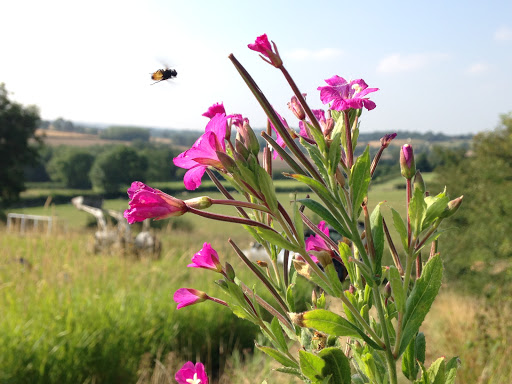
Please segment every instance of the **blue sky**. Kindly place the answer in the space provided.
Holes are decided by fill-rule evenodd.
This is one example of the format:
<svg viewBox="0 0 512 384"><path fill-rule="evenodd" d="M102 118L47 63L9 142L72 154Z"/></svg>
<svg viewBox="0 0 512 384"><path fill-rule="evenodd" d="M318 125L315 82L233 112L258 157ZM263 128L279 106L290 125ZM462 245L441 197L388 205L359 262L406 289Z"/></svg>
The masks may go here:
<svg viewBox="0 0 512 384"><path fill-rule="evenodd" d="M18 0L0 3L0 79L18 102L38 105L44 119L64 118L69 120L110 124L202 129L208 120L200 115L213 103L223 101L228 113L240 113L249 118L253 127L265 126L265 117L227 57L232 52L253 76L276 109L295 127L297 122L286 106L292 94L279 71L266 64L246 46L264 32L277 44L286 66L314 109L322 107L316 87L325 85L323 80L336 74L349 79L363 78L369 86L381 89L371 95L378 108L363 114L362 131L431 131L449 134L470 133L492 129L498 124L499 114L512 111L512 1L351 1L205 1L117 1L91 0L86 2ZM151 85L150 73L162 67L162 62L178 70L176 81Z"/></svg>

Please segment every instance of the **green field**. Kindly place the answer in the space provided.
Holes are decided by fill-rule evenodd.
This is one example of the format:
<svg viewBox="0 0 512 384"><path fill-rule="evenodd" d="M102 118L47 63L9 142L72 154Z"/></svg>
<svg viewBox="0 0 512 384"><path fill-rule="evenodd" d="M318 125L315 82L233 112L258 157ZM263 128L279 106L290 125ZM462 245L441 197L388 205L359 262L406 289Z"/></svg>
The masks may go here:
<svg viewBox="0 0 512 384"><path fill-rule="evenodd" d="M94 254L90 251L93 238L93 232L84 228L90 215L75 209L71 204L51 205L47 208L39 207L14 211L58 217L59 229L51 235L36 233L23 235L0 228L0 248L2 252L0 265L0 383L164 383L184 360L200 358L221 383L253 382L258 383L269 377L272 366L251 350L258 331L250 324L234 317L228 309L209 302L176 311L171 294L180 287L191 287L205 291L211 295L226 299L212 281L217 278L213 272L186 268L192 255L200 249L203 242L211 242L222 260L230 262L237 272L237 276L251 286L257 284L225 241L228 236L234 238L243 249L251 239L239 226L229 223L212 222L190 214L172 220L181 225L167 225L158 233L164 247L161 260L140 259L115 253ZM426 323L429 357L460 354L464 364L459 375L459 383L474 383L487 367L495 367L492 376L499 381L481 381L492 383L508 382L511 377L504 358L489 360L491 346L502 356L512 353L510 346L488 342L500 336L506 322L512 317L510 309L502 309L498 320L490 317L489 304L444 290ZM372 187L370 198L370 207L384 200L384 217L389 214L388 204L404 214L406 189L399 189L401 177ZM105 201L104 207L121 211L127 208L128 198ZM311 287L302 280L298 288L302 293L302 306L310 298ZM272 376L270 382L291 383L287 375ZM282 192L278 197L285 203L294 199L294 193ZM175 196L185 199L204 194L184 192ZM217 212L235 215L235 209L222 206ZM162 382L156 379L157 371L163 376ZM220 198L220 194L208 192L211 197ZM482 332L481 323L491 324ZM305 192L299 192L297 198L304 197ZM428 184L432 175L425 175Z"/></svg>

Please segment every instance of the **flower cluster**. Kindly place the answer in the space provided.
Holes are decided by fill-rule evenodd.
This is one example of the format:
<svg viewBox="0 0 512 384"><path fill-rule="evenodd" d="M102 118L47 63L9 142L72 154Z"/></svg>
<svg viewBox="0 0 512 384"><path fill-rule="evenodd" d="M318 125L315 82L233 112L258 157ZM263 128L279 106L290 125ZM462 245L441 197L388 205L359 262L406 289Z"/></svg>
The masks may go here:
<svg viewBox="0 0 512 384"><path fill-rule="evenodd" d="M268 346L256 346L283 365L283 370L311 382L398 383L396 363L404 355L402 370L407 379L415 383L454 382L456 361L440 358L428 370L424 368L425 344L420 327L436 296L442 281L442 265L437 245L440 223L459 209L463 196L450 201L445 191L433 196L428 195L421 173L416 169L412 147L406 143L400 150L400 165L405 181L406 220L393 210L393 224L403 249L402 256L398 253L378 203L370 214L368 190L382 154L397 135L393 132L382 137L380 147L371 161L369 148L355 153L362 110L372 111L377 105L368 96L379 88L369 88L363 79L348 81L336 75L326 80L327 86L318 87L320 99L328 108L312 110L285 67L276 45L263 34L247 47L259 53L263 60L282 72L293 93L288 106L298 120L298 135L268 101L253 79L233 55L228 56L260 104L268 119L267 131L261 133L267 144L260 157L260 144L247 119L240 114L227 114L222 102L214 104L202 115L209 119L204 132L190 148L173 159L174 165L186 169L184 184L187 190L199 189L205 172L226 198L222 200L204 196L182 200L135 181L128 191L130 208L124 212L129 224L151 218L157 220L189 213L213 220L242 224L260 246L269 262L253 262L231 238L228 242L244 264L252 271L273 300L267 300L241 281L231 264L222 262L216 250L206 241L187 267L215 272L217 286L230 298L224 301L195 288L178 288L173 297L179 310L205 301L229 307L237 316L256 324L268 341ZM295 198L290 204L279 201L273 179L271 150L286 163L290 170L283 175L306 185L316 197ZM188 362L176 374L177 383L204 384L209 382L202 364ZM315 285L305 312L296 313L297 300L302 299L294 292L299 274ZM237 210L231 216L208 211L214 205L227 205ZM389 266L382 265L386 240L394 263ZM338 312L330 312L326 294L339 301ZM216 177L219 173L237 192L236 199ZM301 344L298 354L290 349L284 335ZM422 260L422 252L427 244L431 244L428 260ZM348 341L344 348L339 345L341 338ZM350 363L355 365L355 376L351 375ZM309 236L304 235L307 228L314 233ZM318 224L311 217L320 217Z"/></svg>

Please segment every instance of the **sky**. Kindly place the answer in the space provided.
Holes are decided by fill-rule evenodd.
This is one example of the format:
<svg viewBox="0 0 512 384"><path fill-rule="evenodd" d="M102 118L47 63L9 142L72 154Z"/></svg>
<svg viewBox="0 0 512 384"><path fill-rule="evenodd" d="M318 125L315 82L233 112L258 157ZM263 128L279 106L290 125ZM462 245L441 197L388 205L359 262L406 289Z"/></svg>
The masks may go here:
<svg viewBox="0 0 512 384"><path fill-rule="evenodd" d="M265 115L228 58L231 52L244 65L275 108L295 128L299 123L286 106L293 94L280 72L266 63L246 46L264 33L276 43L285 65L312 108L323 108L317 88L326 85L324 80L336 75L349 79L364 79L368 86L380 88L369 96L378 105L373 111L363 111L360 132L431 131L450 135L472 133L495 129L500 115L512 111L512 1L349 1L205 0L154 0L146 1L90 0L83 2L53 0L37 1L16 0L0 2L0 79L11 93L11 98L23 104L37 104L43 119L52 120L59 117L76 122L184 129L204 129L208 120L201 115L214 103L223 102L228 114L239 113L248 118L254 128L265 127ZM167 66L178 71L177 79L152 85L150 73Z"/></svg>

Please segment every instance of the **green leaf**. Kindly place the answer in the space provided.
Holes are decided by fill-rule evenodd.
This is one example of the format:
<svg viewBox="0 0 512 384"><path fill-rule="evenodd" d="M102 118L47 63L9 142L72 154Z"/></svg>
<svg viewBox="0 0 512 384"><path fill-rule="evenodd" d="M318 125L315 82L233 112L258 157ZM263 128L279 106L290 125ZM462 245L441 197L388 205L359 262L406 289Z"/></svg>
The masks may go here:
<svg viewBox="0 0 512 384"><path fill-rule="evenodd" d="M424 364L425 360L426 348L426 344L425 335L421 332L419 332L416 337L415 340L415 355L417 360L423 364Z"/></svg>
<svg viewBox="0 0 512 384"><path fill-rule="evenodd" d="M359 329L359 327L340 316L330 311L321 309L311 310L303 314L303 322L306 327L315 329L333 336L348 336L362 339L372 346L373 348L382 349L371 339L367 336L363 330Z"/></svg>
<svg viewBox="0 0 512 384"><path fill-rule="evenodd" d="M288 305L291 312L295 312L295 301L293 291L294 284L290 284L287 289L286 294L286 301Z"/></svg>
<svg viewBox="0 0 512 384"><path fill-rule="evenodd" d="M298 206L297 201L294 201L293 208L293 218L294 224L296 231L299 235L304 233L302 217L301 217ZM300 242L300 246L305 249L305 241L304 236L298 236L298 241Z"/></svg>
<svg viewBox="0 0 512 384"><path fill-rule="evenodd" d="M326 166L324 157L316 145L310 144L301 138L300 141L301 145L306 148L312 160L313 160L324 180L327 180L329 175Z"/></svg>
<svg viewBox="0 0 512 384"><path fill-rule="evenodd" d="M423 222L423 228L427 228L431 224L443 213L447 206L450 200L448 196L446 196L444 191L436 196L429 196L425 198L425 202L427 206L425 218Z"/></svg>
<svg viewBox="0 0 512 384"><path fill-rule="evenodd" d="M299 199L301 200L296 200L308 208L319 216L333 228L341 235L350 239L352 237L349 233L335 218L328 209L324 207L321 203L311 199Z"/></svg>
<svg viewBox="0 0 512 384"><path fill-rule="evenodd" d="M445 382L445 372L446 366L444 357L441 357L432 363L428 370L427 370L430 381L433 384L444 384Z"/></svg>
<svg viewBox="0 0 512 384"><path fill-rule="evenodd" d="M451 358L446 365L446 367L445 384L455 384L456 372L458 368L459 365L458 358L456 357Z"/></svg>
<svg viewBox="0 0 512 384"><path fill-rule="evenodd" d="M272 320L270 327L271 330L281 350L288 350L288 347L285 339L283 333L281 326L276 316Z"/></svg>
<svg viewBox="0 0 512 384"><path fill-rule="evenodd" d="M256 348L268 355L281 364L286 367L293 368L298 368L298 366L295 362L279 351L273 348L265 346L262 346L256 343L255 344Z"/></svg>
<svg viewBox="0 0 512 384"><path fill-rule="evenodd" d="M322 373L326 365L326 361L320 357L312 353L301 350L299 352L300 367L302 374L314 383L320 383L324 377Z"/></svg>
<svg viewBox="0 0 512 384"><path fill-rule="evenodd" d="M333 137L329 150L329 170L331 174L334 174L336 171L341 159L341 133L336 133Z"/></svg>
<svg viewBox="0 0 512 384"><path fill-rule="evenodd" d="M351 283L353 284L356 282L357 278L356 273L356 269L354 263L349 261L349 259L352 255L352 252L350 248L347 244L343 242L339 242L338 244L339 254L343 262L343 263L347 270Z"/></svg>
<svg viewBox="0 0 512 384"><path fill-rule="evenodd" d="M414 236L418 237L422 230L422 224L424 219L426 215L426 205L423 193L420 188L415 189L411 200L409 206L409 214L411 226L411 231Z"/></svg>
<svg viewBox="0 0 512 384"><path fill-rule="evenodd" d="M325 348L318 353L318 354L326 363L323 373L324 376L331 375L331 379L328 383L343 384L351 384L351 372L350 363L348 359L342 351L338 348Z"/></svg>
<svg viewBox="0 0 512 384"><path fill-rule="evenodd" d="M330 311L321 309L311 310L303 314L303 324L309 328L313 328L321 332L336 336L342 336L359 337L359 333L356 329L357 327L342 317Z"/></svg>
<svg viewBox="0 0 512 384"><path fill-rule="evenodd" d="M300 248L292 244L292 243L285 239L285 237L275 231L259 227L255 227L256 231L259 236L270 243L279 247L285 249L295 252L299 252Z"/></svg>
<svg viewBox="0 0 512 384"><path fill-rule="evenodd" d="M257 170L258 182L260 189L263 194L265 198L265 202L266 202L271 212L278 212L278 203L277 199L274 185L271 177L262 167L258 167Z"/></svg>
<svg viewBox="0 0 512 384"><path fill-rule="evenodd" d="M290 177L295 179L307 185L316 193L323 199L332 202L333 200L329 191L323 184L316 180L310 177L298 174L291 174Z"/></svg>
<svg viewBox="0 0 512 384"><path fill-rule="evenodd" d="M418 372L419 367L416 360L415 351L415 339L412 339L408 345L402 357L402 371L405 377L412 381L416 379Z"/></svg>
<svg viewBox="0 0 512 384"><path fill-rule="evenodd" d="M408 244L407 229L402 218L398 212L395 209L391 208L393 219L393 223L396 230L400 236L404 250L408 250Z"/></svg>
<svg viewBox="0 0 512 384"><path fill-rule="evenodd" d="M402 353L418 331L423 321L436 297L441 286L443 265L439 255L436 255L427 262L423 270L421 277L417 279L413 289L406 303L406 310L403 322L403 334L400 346L400 355Z"/></svg>
<svg viewBox="0 0 512 384"><path fill-rule="evenodd" d="M382 259L384 248L384 236L383 222L382 215L380 211L380 207L381 203L379 203L374 209L370 217L370 221L372 236L373 243L375 252L375 265L374 272L376 276L382 276Z"/></svg>
<svg viewBox="0 0 512 384"><path fill-rule="evenodd" d="M308 123L306 123L309 127L309 131L311 134L320 152L320 153L325 154L327 153L326 148L326 144L325 139L322 132L321 132L314 127Z"/></svg>
<svg viewBox="0 0 512 384"><path fill-rule="evenodd" d="M340 280L339 279L338 275L333 263L331 263L324 267L324 271L329 280L334 291L336 297L343 293L343 288Z"/></svg>
<svg viewBox="0 0 512 384"><path fill-rule="evenodd" d="M393 298L394 298L397 309L399 312L404 313L405 311L405 301L406 303L405 292L403 286L402 279L398 270L395 266L390 266L389 271L390 283L392 291Z"/></svg>
<svg viewBox="0 0 512 384"><path fill-rule="evenodd" d="M370 163L369 146L367 146L363 154L358 157L352 169L349 182L351 190L352 206L354 214L354 218L357 218L359 212L364 198L367 194L369 185L371 180L370 169L371 161Z"/></svg>

